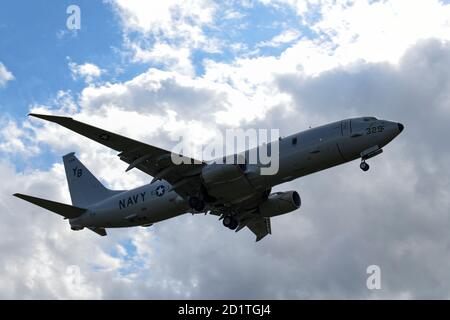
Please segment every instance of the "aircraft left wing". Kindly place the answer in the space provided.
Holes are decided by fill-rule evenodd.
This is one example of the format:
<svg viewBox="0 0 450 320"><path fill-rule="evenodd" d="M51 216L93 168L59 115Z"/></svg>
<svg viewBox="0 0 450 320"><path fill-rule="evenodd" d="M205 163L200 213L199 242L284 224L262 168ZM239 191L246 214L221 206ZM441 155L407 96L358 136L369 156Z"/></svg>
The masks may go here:
<svg viewBox="0 0 450 320"><path fill-rule="evenodd" d="M75 120L69 117L35 114L29 115L58 124L77 133L119 152L118 156L123 161L129 164L127 171L136 168L154 177L154 180L164 179L170 183L175 191L182 196L186 197L199 190L201 185L199 175L205 163L191 158L183 157L183 163L176 165L172 160L172 156L178 157L182 156L163 149L140 142Z"/></svg>

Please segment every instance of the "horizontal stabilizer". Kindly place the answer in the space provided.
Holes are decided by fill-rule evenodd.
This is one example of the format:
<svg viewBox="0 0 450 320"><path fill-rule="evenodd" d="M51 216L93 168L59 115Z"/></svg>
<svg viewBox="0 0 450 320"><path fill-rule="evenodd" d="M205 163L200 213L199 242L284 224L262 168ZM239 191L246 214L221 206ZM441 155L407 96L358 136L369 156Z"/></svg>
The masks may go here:
<svg viewBox="0 0 450 320"><path fill-rule="evenodd" d="M88 210L82 208L47 200L26 195L16 193L14 196L46 209L62 216L68 219L72 219L76 218L80 216Z"/></svg>

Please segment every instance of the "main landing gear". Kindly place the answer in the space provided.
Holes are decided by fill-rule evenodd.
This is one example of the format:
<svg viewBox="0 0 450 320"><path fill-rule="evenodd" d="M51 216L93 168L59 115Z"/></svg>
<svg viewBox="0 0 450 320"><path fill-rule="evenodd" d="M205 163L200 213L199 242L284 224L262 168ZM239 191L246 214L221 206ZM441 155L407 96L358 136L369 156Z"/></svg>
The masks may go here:
<svg viewBox="0 0 450 320"><path fill-rule="evenodd" d="M194 197L190 197L188 201L190 207L197 211L198 212L202 212L205 208L205 202L201 199L198 197L192 196Z"/></svg>
<svg viewBox="0 0 450 320"><path fill-rule="evenodd" d="M369 164L366 163L365 160L362 160L361 164L360 165L361 170L365 171L364 172L368 171L370 167Z"/></svg>
<svg viewBox="0 0 450 320"><path fill-rule="evenodd" d="M223 225L228 228L232 230L234 230L238 227L239 223L239 222L230 215L223 217Z"/></svg>

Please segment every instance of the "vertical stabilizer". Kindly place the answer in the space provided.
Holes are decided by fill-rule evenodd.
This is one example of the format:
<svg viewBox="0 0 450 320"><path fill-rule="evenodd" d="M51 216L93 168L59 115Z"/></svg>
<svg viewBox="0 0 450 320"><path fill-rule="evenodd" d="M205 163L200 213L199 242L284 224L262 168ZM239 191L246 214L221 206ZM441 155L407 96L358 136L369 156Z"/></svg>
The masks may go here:
<svg viewBox="0 0 450 320"><path fill-rule="evenodd" d="M75 153L69 153L63 157L63 160L71 198L73 205L85 208L123 191L115 191L105 188L101 182L81 163L75 155Z"/></svg>

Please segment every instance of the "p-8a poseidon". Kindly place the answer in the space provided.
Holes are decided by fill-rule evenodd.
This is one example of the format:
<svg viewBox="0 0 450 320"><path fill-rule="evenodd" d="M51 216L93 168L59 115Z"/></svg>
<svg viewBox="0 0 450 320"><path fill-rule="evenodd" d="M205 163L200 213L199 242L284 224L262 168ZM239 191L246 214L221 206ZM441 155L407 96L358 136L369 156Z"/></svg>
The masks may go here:
<svg viewBox="0 0 450 320"><path fill-rule="evenodd" d="M207 162L190 159L180 164L175 164L171 152L77 121L72 118L48 115L30 114L32 116L56 123L119 152L118 157L130 165L126 171L136 168L153 177L151 183L128 191L112 191L103 186L76 157L74 153L67 154L63 158L72 204L64 204L21 194L15 196L56 213L68 219L72 230L89 229L105 237L107 228L115 228L141 226L147 227L161 221L187 213L208 213L219 216L225 227L237 231L247 227L256 235L256 242L272 232L270 218L297 210L301 204L300 196L296 191L278 192L271 193L272 188L276 185L356 159L361 159L360 167L364 172L370 168L366 160L381 153L383 147L395 138L404 128L403 124L370 117L353 118L332 123L304 131L278 140L279 156L279 171L272 175L261 175L262 165L247 162L249 151L243 153L244 160L234 164ZM267 144L269 148L273 142Z"/></svg>

